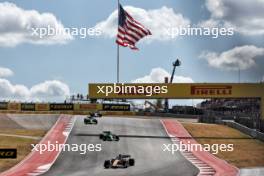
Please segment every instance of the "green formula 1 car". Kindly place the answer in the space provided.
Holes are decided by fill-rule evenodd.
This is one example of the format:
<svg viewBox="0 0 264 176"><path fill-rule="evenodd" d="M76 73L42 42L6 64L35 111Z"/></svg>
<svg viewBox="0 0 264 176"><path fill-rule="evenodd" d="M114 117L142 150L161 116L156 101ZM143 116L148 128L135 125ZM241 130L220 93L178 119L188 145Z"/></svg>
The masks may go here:
<svg viewBox="0 0 264 176"><path fill-rule="evenodd" d="M97 119L91 117L87 117L85 118L84 119L84 123L85 125L92 124L97 124L98 123Z"/></svg>
<svg viewBox="0 0 264 176"><path fill-rule="evenodd" d="M102 139L104 141L119 141L119 136L118 136L114 134L111 133L113 132L107 131L103 131L102 135L101 133L100 136L99 135L100 139Z"/></svg>

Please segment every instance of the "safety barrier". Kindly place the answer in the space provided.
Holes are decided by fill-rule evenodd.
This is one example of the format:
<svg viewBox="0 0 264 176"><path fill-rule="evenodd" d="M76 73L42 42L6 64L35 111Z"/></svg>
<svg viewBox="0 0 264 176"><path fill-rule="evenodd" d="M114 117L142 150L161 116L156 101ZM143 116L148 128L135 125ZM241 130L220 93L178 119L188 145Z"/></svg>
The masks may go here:
<svg viewBox="0 0 264 176"><path fill-rule="evenodd" d="M26 103L4 102L0 102L0 113L16 113L37 114L64 114L81 115L85 115L90 113L91 112L102 111L107 112L106 115L135 115L135 113L130 111L130 105L128 104L113 104L109 103L105 104L98 104L94 103L86 104L61 103Z"/></svg>
<svg viewBox="0 0 264 176"><path fill-rule="evenodd" d="M78 114L83 115L88 114L91 112L93 112L102 110L102 105L100 104L82 104L62 103L26 103L6 102L0 102L0 113L13 113L40 114Z"/></svg>

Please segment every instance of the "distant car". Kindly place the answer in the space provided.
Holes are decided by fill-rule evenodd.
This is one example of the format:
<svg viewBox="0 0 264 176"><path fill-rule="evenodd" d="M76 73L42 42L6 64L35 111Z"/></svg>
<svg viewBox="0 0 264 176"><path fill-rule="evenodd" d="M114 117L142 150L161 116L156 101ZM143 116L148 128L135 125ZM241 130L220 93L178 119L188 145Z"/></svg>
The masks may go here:
<svg viewBox="0 0 264 176"><path fill-rule="evenodd" d="M119 136L114 134L111 133L113 132L107 131L103 131L102 135L101 133L99 137L99 138L103 140L104 141L119 141Z"/></svg>
<svg viewBox="0 0 264 176"><path fill-rule="evenodd" d="M97 124L98 123L97 119L91 117L87 117L85 118L84 119L84 123L85 125L92 124Z"/></svg>
<svg viewBox="0 0 264 176"><path fill-rule="evenodd" d="M98 117L102 117L102 114L98 112L91 112L90 115L90 117L96 117L94 118Z"/></svg>
<svg viewBox="0 0 264 176"><path fill-rule="evenodd" d="M125 155L119 154L117 157L109 160L105 160L104 165L104 166L106 169L113 168L126 168L132 166L136 165L135 164L135 160L129 155Z"/></svg>

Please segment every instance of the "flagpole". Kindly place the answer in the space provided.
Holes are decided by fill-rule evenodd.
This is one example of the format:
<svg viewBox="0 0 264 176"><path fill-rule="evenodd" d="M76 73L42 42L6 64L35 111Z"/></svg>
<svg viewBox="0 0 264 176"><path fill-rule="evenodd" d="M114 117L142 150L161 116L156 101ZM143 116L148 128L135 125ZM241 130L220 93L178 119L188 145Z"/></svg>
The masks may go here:
<svg viewBox="0 0 264 176"><path fill-rule="evenodd" d="M117 44L117 83L119 83L119 74L120 70L119 69L119 63L120 65L119 60L119 44ZM119 17L120 13L119 15L120 11L119 13L119 7L120 1L118 0L118 18L117 19L119 24Z"/></svg>

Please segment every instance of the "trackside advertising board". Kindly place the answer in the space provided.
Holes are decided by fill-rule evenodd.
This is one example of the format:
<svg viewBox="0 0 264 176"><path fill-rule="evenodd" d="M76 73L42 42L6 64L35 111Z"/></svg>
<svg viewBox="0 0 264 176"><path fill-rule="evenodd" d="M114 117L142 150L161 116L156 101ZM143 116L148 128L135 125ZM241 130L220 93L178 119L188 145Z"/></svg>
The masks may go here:
<svg viewBox="0 0 264 176"><path fill-rule="evenodd" d="M6 102L0 102L0 110L7 110L8 108L8 103Z"/></svg>
<svg viewBox="0 0 264 176"><path fill-rule="evenodd" d="M97 109L97 105L95 104L79 104L79 109L82 110L96 110Z"/></svg>
<svg viewBox="0 0 264 176"><path fill-rule="evenodd" d="M89 98L98 99L156 99L160 98L177 99L196 99L219 98L261 98L261 116L264 120L264 83L176 83L170 84L166 83L162 84L116 84L103 83L99 84L89 84L88 90L89 94Z"/></svg>
<svg viewBox="0 0 264 176"><path fill-rule="evenodd" d="M22 103L21 106L21 110L24 111L35 111L35 104L33 103Z"/></svg>
<svg viewBox="0 0 264 176"><path fill-rule="evenodd" d="M5 149L1 148L0 151L0 159L16 159L17 157L17 149L6 149L8 148Z"/></svg>
<svg viewBox="0 0 264 176"><path fill-rule="evenodd" d="M8 106L8 110L16 111L20 111L21 104L19 103L9 103Z"/></svg>
<svg viewBox="0 0 264 176"><path fill-rule="evenodd" d="M235 84L227 83L204 83L182 84L177 84L89 84L89 98L100 98L105 99L109 98L130 99L150 99L165 98L178 99L209 98L246 98L251 97L251 98L264 96L264 83Z"/></svg>
<svg viewBox="0 0 264 176"><path fill-rule="evenodd" d="M106 111L130 111L130 104L103 104L103 110Z"/></svg>
<svg viewBox="0 0 264 176"><path fill-rule="evenodd" d="M53 111L68 110L74 110L74 105L69 103L70 104L66 103L68 104L60 103L52 103L54 104L50 104L50 110Z"/></svg>
<svg viewBox="0 0 264 176"><path fill-rule="evenodd" d="M35 105L36 112L37 111L49 111L49 104L39 103Z"/></svg>

